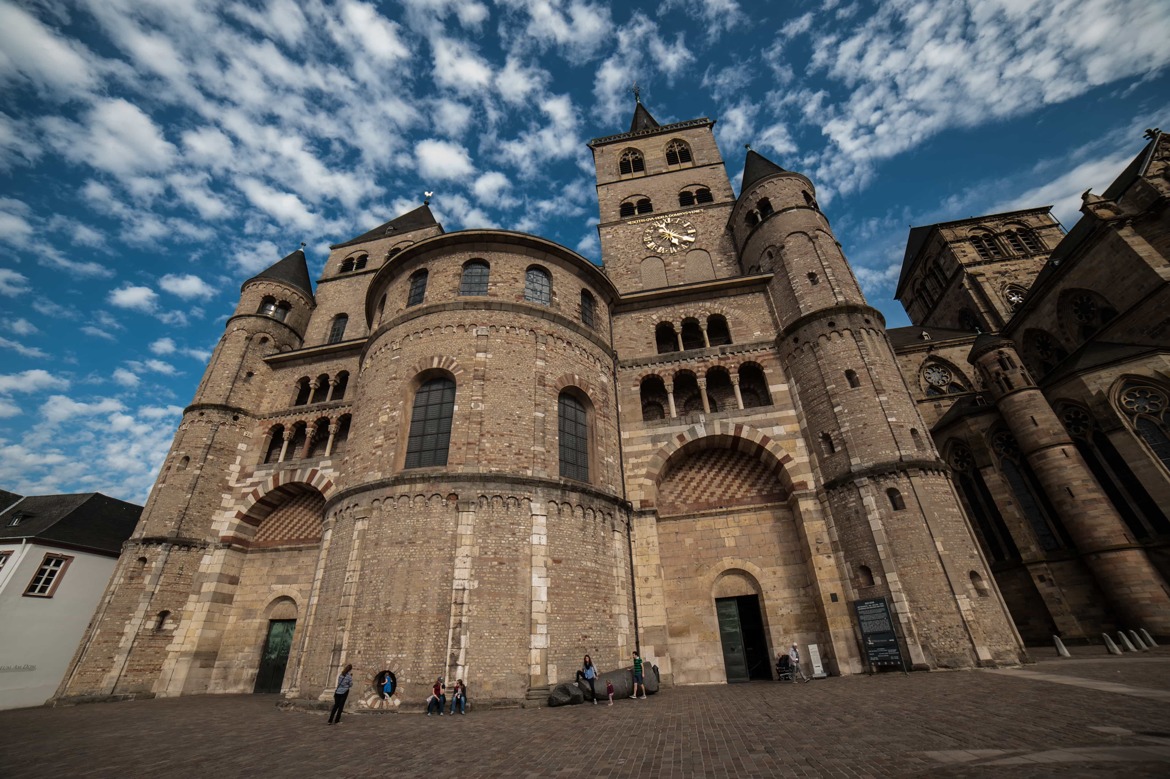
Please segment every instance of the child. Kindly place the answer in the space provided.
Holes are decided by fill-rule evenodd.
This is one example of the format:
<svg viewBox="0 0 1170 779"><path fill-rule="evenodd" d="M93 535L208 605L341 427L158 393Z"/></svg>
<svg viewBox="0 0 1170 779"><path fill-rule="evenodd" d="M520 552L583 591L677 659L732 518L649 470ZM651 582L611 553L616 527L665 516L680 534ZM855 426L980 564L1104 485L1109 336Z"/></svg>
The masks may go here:
<svg viewBox="0 0 1170 779"><path fill-rule="evenodd" d="M608 697L609 701L608 705L611 706L613 705L615 692L614 687L612 681L607 680L606 685L606 690Z"/></svg>

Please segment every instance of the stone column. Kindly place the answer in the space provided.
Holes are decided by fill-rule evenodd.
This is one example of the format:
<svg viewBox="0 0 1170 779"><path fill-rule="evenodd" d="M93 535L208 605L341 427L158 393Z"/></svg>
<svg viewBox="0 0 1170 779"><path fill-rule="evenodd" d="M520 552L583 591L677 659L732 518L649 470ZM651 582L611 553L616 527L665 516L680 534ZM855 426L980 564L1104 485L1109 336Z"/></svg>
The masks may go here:
<svg viewBox="0 0 1170 779"><path fill-rule="evenodd" d="M677 414L673 390L673 382L663 382L666 390L669 408L669 414L671 418L676 418Z"/></svg>
<svg viewBox="0 0 1170 779"><path fill-rule="evenodd" d="M294 434L294 430L291 428L286 428L282 433L282 446L277 462L284 462L285 460L288 448Z"/></svg>
<svg viewBox="0 0 1170 779"><path fill-rule="evenodd" d="M330 378L328 382L329 386L326 397L325 402L330 402L332 399L334 391L338 382L336 378Z"/></svg>
<svg viewBox="0 0 1170 779"><path fill-rule="evenodd" d="M328 432L329 436L325 451L325 457L331 456L335 440L336 435L339 429L339 424L335 422L331 422L328 427Z"/></svg>
<svg viewBox="0 0 1170 779"><path fill-rule="evenodd" d="M1143 627L1157 634L1170 635L1170 594L1161 576L1129 533L1127 526L1094 477L1042 392L1032 381L1010 340L985 334L976 339L968 360L978 367L1001 414L1017 442L1021 452L1068 531L1087 566L1126 627Z"/></svg>
<svg viewBox="0 0 1170 779"><path fill-rule="evenodd" d="M731 374L730 376L738 408L743 411L744 407L740 386L740 378L738 374Z"/></svg>
<svg viewBox="0 0 1170 779"><path fill-rule="evenodd" d="M706 389L707 382L705 377L696 379L699 389L703 407L705 413L710 413L710 404Z"/></svg>

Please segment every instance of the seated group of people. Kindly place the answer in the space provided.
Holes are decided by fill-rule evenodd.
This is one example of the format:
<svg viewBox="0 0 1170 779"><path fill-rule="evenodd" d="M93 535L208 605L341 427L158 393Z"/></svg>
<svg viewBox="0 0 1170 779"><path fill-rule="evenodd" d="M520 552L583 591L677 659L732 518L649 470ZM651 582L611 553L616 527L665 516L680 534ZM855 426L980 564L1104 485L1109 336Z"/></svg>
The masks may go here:
<svg viewBox="0 0 1170 779"><path fill-rule="evenodd" d="M445 684L442 677L438 677L433 685L432 693L427 700L427 716L431 715L433 709L438 711L439 716L443 716L443 710L446 704ZM452 689L452 696L449 714L453 715L458 707L460 714L466 714L467 688L462 679L458 679Z"/></svg>

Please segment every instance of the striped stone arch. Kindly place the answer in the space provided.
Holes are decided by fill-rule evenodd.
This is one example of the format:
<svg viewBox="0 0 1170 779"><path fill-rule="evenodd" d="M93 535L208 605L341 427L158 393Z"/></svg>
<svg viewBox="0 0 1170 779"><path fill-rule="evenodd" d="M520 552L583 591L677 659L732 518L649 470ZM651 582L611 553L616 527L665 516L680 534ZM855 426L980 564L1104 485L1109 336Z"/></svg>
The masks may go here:
<svg viewBox="0 0 1170 779"><path fill-rule="evenodd" d="M598 397L597 388L592 385L587 378L574 374L563 374L552 382L550 386L555 394L558 394L563 390L569 387L573 387L578 389L583 392L591 398Z"/></svg>
<svg viewBox="0 0 1170 779"><path fill-rule="evenodd" d="M235 514L235 518L253 525L257 525L290 497L314 490L318 491L328 500L337 489L331 478L315 468L309 469L277 470L245 496Z"/></svg>
<svg viewBox="0 0 1170 779"><path fill-rule="evenodd" d="M776 471L782 485L789 492L804 491L810 488L806 481L793 482L789 468L794 458L771 437L752 427L724 420L719 420L711 423L697 424L678 434L656 452L648 461L643 482L643 497L640 508L652 508L656 506L658 484L667 471L667 467L673 458L690 454L707 449L731 449L755 458L766 466Z"/></svg>
<svg viewBox="0 0 1170 779"><path fill-rule="evenodd" d="M412 379L425 371L429 371L437 369L451 373L453 376L458 377L463 371L457 360L453 357L442 355L437 355L414 363L410 368L407 375L408 380Z"/></svg>

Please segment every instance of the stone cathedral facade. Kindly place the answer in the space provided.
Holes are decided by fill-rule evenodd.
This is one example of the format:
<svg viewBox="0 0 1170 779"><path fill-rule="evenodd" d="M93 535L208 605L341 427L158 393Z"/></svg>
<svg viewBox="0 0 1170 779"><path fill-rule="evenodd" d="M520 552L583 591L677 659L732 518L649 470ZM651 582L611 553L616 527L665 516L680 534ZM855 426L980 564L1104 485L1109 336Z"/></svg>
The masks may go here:
<svg viewBox="0 0 1170 779"><path fill-rule="evenodd" d="M328 694L341 666L352 662L359 678L396 670L403 700L421 703L434 676L467 679L474 699L508 703L543 697L590 653L604 671L627 664L635 647L659 667L663 683L696 684L769 677L773 657L790 643L816 644L829 672L852 675L866 668L853 602L886 597L903 654L918 669L1019 663L1025 653L1009 610L1032 558L1004 567L985 534L933 433L945 411L918 384L920 342L897 352L880 313L866 302L808 179L749 151L736 198L707 118L660 126L639 102L629 131L594 140L603 267L537 236L494 230L443 231L426 205L334 247L315 286L299 250L248 281L178 432L142 517L57 697L268 691L311 700ZM1068 572L1083 587L1065 608L1111 626L1123 615L1165 635L1165 593L1143 550L1094 547ZM1012 333L964 344L945 355L957 372L964 347L985 375L980 409L996 408L1010 429L1036 471L1048 473L1068 451L1078 491L1094 480L1050 417L1030 436L1023 423L1040 404L1033 389L1013 402L997 366ZM1098 535L1094 519L1068 531L1116 546L1119 519L1111 514ZM1108 500L1098 493L1074 496L1105 516ZM1134 587L1135 597L1110 601L1113 587Z"/></svg>

